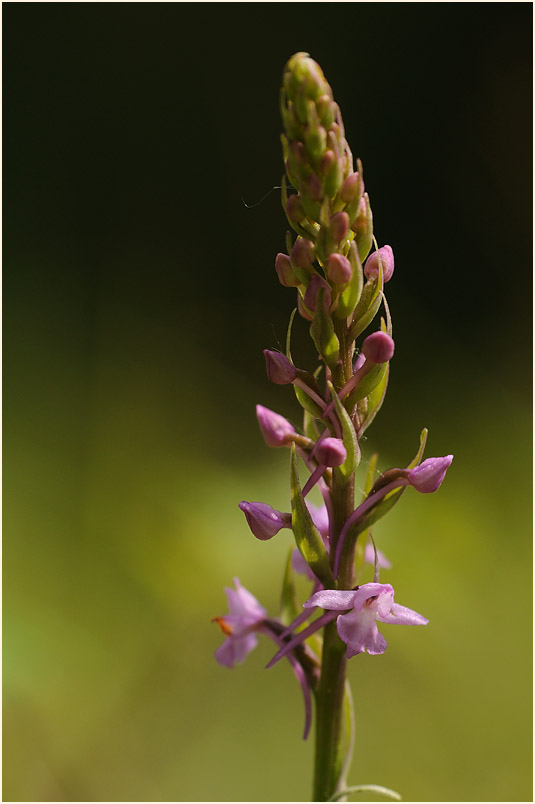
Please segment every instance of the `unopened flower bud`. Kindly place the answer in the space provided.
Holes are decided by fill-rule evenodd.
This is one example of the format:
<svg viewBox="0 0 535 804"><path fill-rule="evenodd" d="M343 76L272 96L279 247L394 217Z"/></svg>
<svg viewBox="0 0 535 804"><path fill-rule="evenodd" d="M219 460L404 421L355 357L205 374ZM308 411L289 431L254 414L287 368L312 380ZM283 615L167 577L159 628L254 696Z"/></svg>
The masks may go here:
<svg viewBox="0 0 535 804"><path fill-rule="evenodd" d="M304 144L301 141L295 140L291 142L290 148L292 157L299 166L304 166L307 162L306 152Z"/></svg>
<svg viewBox="0 0 535 804"><path fill-rule="evenodd" d="M294 273L289 256L283 253L278 253L275 262L275 267L280 283L286 287L296 287L301 283Z"/></svg>
<svg viewBox="0 0 535 804"><path fill-rule="evenodd" d="M293 246L291 256L293 263L297 266L304 269L312 267L315 257L315 247L313 243L306 238L298 238Z"/></svg>
<svg viewBox="0 0 535 804"><path fill-rule="evenodd" d="M311 315L305 307L303 299L298 290L297 295L297 306L299 314L306 320L311 321L313 320L313 315Z"/></svg>
<svg viewBox="0 0 535 804"><path fill-rule="evenodd" d="M326 132L322 125L312 126L310 124L305 132L305 145L310 155L315 159L321 156L325 150L327 137Z"/></svg>
<svg viewBox="0 0 535 804"><path fill-rule="evenodd" d="M256 405L256 411L258 423L263 436L268 446L277 447L284 446L290 443L291 437L295 432L293 427L289 421L275 412L261 405Z"/></svg>
<svg viewBox="0 0 535 804"><path fill-rule="evenodd" d="M364 185L358 172L354 172L345 179L340 189L339 193L341 200L345 203L350 203L363 193L364 189Z"/></svg>
<svg viewBox="0 0 535 804"><path fill-rule="evenodd" d="M321 95L316 101L316 109L320 120L325 129L329 130L334 120L334 105L330 95Z"/></svg>
<svg viewBox="0 0 535 804"><path fill-rule="evenodd" d="M346 257L338 253L333 253L328 258L326 265L326 272L329 279L333 284L338 285L346 284L351 279L352 273L351 263Z"/></svg>
<svg viewBox="0 0 535 804"><path fill-rule="evenodd" d="M327 175L332 168L336 160L336 155L333 150L327 150L323 156L320 163L320 172L323 177Z"/></svg>
<svg viewBox="0 0 535 804"><path fill-rule="evenodd" d="M380 331L371 334L364 340L361 352L370 363L381 364L389 361L393 357L395 347L393 339L385 332Z"/></svg>
<svg viewBox="0 0 535 804"><path fill-rule="evenodd" d="M453 455L448 455L443 457L427 459L411 470L408 475L409 483L418 491L422 493L431 493L437 490L443 482L447 470L451 464L453 459Z"/></svg>
<svg viewBox="0 0 535 804"><path fill-rule="evenodd" d="M329 227L330 232L335 241L338 243L342 242L346 237L349 230L350 221L347 213L343 211L340 211L331 216Z"/></svg>
<svg viewBox="0 0 535 804"><path fill-rule="evenodd" d="M305 96L314 100L320 96L328 92L329 88L320 66L305 52L300 52L293 55L286 65L283 77L284 88L288 94L289 98L293 100L298 92L304 91Z"/></svg>
<svg viewBox="0 0 535 804"><path fill-rule="evenodd" d="M296 369L284 354L274 351L265 349L264 353L266 364L266 370L269 380L274 383L284 385L292 383L296 377Z"/></svg>
<svg viewBox="0 0 535 804"><path fill-rule="evenodd" d="M304 298L304 304L311 312L315 312L318 293L321 287L325 289L324 301L330 306L331 300L330 288L326 282L322 278L315 274L314 274L309 283Z"/></svg>
<svg viewBox="0 0 535 804"><path fill-rule="evenodd" d="M288 218L291 222L298 223L302 221L305 217L305 213L300 202L299 195L293 194L288 197L286 204L286 214Z"/></svg>
<svg viewBox="0 0 535 804"><path fill-rule="evenodd" d="M367 206L365 197L363 196L360 200L358 210L356 217L351 226L351 228L357 235L361 235L366 233L368 226Z"/></svg>
<svg viewBox="0 0 535 804"><path fill-rule="evenodd" d="M311 199L312 201L319 202L322 198L322 186L320 181L316 175L312 173L303 181L303 188Z"/></svg>
<svg viewBox="0 0 535 804"><path fill-rule="evenodd" d="M344 463L347 457L347 451L341 439L328 437L317 443L314 451L314 455L320 465L334 467L339 466Z"/></svg>
<svg viewBox="0 0 535 804"><path fill-rule="evenodd" d="M274 509L267 504L258 502L250 502L242 501L239 505L240 510L244 513L248 524L254 536L261 540L269 540L283 528L291 526L291 515L282 513Z"/></svg>
<svg viewBox="0 0 535 804"><path fill-rule="evenodd" d="M381 259L383 280L386 284L391 278L394 271L394 257L392 248L387 244L370 255L367 260L364 267L364 273L368 279L378 276L379 268L379 258Z"/></svg>

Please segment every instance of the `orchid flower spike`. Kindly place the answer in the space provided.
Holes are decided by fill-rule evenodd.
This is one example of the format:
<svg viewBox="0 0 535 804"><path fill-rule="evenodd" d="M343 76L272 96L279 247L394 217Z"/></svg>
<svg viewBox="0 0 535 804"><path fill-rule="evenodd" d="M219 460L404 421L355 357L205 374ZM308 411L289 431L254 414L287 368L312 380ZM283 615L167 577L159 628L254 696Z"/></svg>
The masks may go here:
<svg viewBox="0 0 535 804"><path fill-rule="evenodd" d="M394 589L390 584L368 583L350 591L332 590L323 590L316 592L304 605L305 609L318 606L330 611L347 611L337 617L337 630L341 640L347 645L347 659L365 651L372 655L383 654L388 644L378 631L376 621L386 623L408 625L425 625L429 622L425 617L410 609L394 603Z"/></svg>

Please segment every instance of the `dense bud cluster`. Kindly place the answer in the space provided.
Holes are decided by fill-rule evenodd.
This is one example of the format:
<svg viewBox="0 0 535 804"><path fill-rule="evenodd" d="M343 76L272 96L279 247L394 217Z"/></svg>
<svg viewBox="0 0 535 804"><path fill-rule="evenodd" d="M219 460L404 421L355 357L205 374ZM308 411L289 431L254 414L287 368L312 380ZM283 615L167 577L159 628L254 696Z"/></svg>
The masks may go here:
<svg viewBox="0 0 535 804"><path fill-rule="evenodd" d="M345 738L340 727L351 705L345 685L345 659L366 652L372 655L384 654L387 644L376 624L426 625L427 618L394 602L394 587L379 582L379 569L391 567L371 538L371 527L394 506L409 486L422 494L437 491L454 456L422 460L427 431L423 429L416 457L405 467L389 469L381 474L375 470L377 456L372 457L360 499L355 477L361 456L361 440L383 404L389 379L389 366L395 350L390 312L383 289L394 273L394 253L389 244L379 248L373 234L373 217L360 160L355 163L345 136L341 113L320 67L305 53L297 53L286 63L281 90L282 142L287 178L282 179L282 205L295 238L287 235L286 252L277 253L274 266L281 285L297 289L297 312L307 321L318 361L308 370L295 366L291 351L292 313L284 352L264 350L267 377L277 385L291 385L303 412L302 429L265 406L257 405L257 422L268 446L290 449L291 512L281 512L266 503L244 501L239 505L255 538L267 542L282 530L291 530L295 540L284 571L280 620L271 618L253 596L235 578L235 589L227 589L230 614L216 619L227 639L215 655L222 664L233 667L255 646L257 632L271 637L279 648L268 667L286 656L301 686L305 702L305 737L311 725L311 696L317 701L317 738L314 801L342 800L343 770L332 760L341 753ZM310 596L297 606L293 573L302 573L313 585ZM360 582L366 560L374 565L373 582ZM324 500L319 509L306 498L314 488ZM371 332L367 331L383 308L384 316ZM302 485L303 465L308 477Z"/></svg>

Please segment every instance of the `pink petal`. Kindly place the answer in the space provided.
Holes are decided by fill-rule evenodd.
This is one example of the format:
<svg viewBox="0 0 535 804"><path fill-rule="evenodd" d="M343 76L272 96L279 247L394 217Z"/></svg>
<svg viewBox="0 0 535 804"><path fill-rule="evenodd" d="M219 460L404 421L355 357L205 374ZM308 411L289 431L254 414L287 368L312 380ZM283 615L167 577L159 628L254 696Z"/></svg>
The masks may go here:
<svg viewBox="0 0 535 804"><path fill-rule="evenodd" d="M225 588L228 601L230 614L237 617L243 617L261 620L267 616L267 612L250 592L242 586L238 578L234 578L233 581L236 588L235 590L229 587Z"/></svg>
<svg viewBox="0 0 535 804"><path fill-rule="evenodd" d="M386 557L380 550L377 550L378 564L380 568L391 569L392 565L390 561ZM365 555L364 559L366 563L374 565L375 561L375 556L373 547L371 544L367 544L365 550Z"/></svg>
<svg viewBox="0 0 535 804"><path fill-rule="evenodd" d="M357 592L351 590L347 591L337 590L321 590L312 595L303 605L306 609L315 606L330 610L345 610L353 608L354 601Z"/></svg>
<svg viewBox="0 0 535 804"><path fill-rule="evenodd" d="M232 668L237 663L242 663L246 657L258 644L258 640L254 634L250 633L242 637L238 638L228 637L225 641L215 652L215 657L219 664Z"/></svg>
<svg viewBox="0 0 535 804"><path fill-rule="evenodd" d="M408 608L395 603L393 603L389 612L377 614L377 619L384 623L408 625L424 625L428 624L429 620L418 613Z"/></svg>

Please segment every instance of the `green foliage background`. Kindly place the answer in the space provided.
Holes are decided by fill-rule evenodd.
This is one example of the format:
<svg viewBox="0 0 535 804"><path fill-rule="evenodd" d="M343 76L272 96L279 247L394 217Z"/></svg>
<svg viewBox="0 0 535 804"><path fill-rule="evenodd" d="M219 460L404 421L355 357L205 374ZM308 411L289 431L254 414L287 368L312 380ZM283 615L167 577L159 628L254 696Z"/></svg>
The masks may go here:
<svg viewBox="0 0 535 804"><path fill-rule="evenodd" d="M357 741L350 783L378 783L400 790L405 800L531 800L531 401L530 370L531 7L526 4L10 4L4 6L4 374L4 800L303 800L309 796L313 745L301 743L302 701L287 665L263 671L274 649L264 642L243 666L229 673L211 658L222 637L210 618L227 610L223 587L236 575L275 614L289 533L263 544L253 539L236 504L243 498L288 508L288 452L266 449L257 430L253 407L258 401L294 419L298 411L290 389L268 386L260 350L283 342L294 293L278 286L272 259L284 246L285 223L275 194L248 210L281 176L277 87L286 58L305 48L322 64L342 109L352 150L362 158L379 241L393 245L397 268L389 289L396 348L387 400L362 452L380 451L380 469L406 464L416 450L420 428L430 427L427 455L456 454L441 491L427 497L410 491L375 531L378 545L394 563L382 580L394 583L398 601L430 617L426 629L383 628L390 647L383 657L359 656L350 663L357 716ZM304 323L296 327L295 357L308 368L314 364Z"/></svg>

